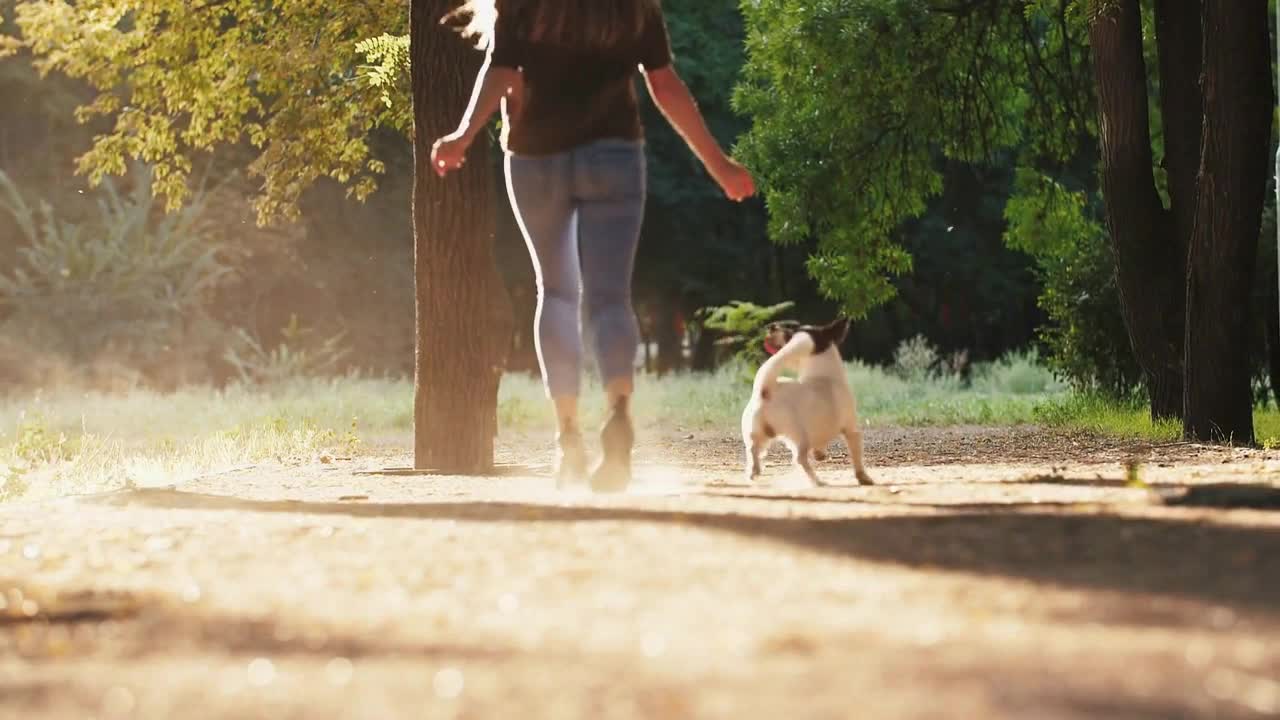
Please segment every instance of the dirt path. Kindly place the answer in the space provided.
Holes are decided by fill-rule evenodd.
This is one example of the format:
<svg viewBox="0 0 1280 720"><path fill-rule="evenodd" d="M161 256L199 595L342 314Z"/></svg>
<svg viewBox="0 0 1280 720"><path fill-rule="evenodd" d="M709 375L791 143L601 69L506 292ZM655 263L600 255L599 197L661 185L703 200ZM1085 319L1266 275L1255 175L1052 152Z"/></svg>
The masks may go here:
<svg viewBox="0 0 1280 720"><path fill-rule="evenodd" d="M1052 436L1033 429L990 431L873 431L867 447L879 487L804 488L774 465L772 488L737 485L740 449L731 437L674 434L643 447L636 491L620 498L555 493L543 475L550 454L546 439L511 439L500 459L525 464L502 477L480 480L367 473L406 462L392 455L300 467L268 466L223 474L174 489L150 489L0 509L0 718L530 718L1143 718L1280 716L1280 511L1176 506L1183 491L1159 487L1243 481L1280 487L1280 454L1183 446L1131 447L1095 439ZM839 454L819 469L832 483L853 481ZM1124 462L1142 460L1141 479L1154 489L1125 487Z"/></svg>

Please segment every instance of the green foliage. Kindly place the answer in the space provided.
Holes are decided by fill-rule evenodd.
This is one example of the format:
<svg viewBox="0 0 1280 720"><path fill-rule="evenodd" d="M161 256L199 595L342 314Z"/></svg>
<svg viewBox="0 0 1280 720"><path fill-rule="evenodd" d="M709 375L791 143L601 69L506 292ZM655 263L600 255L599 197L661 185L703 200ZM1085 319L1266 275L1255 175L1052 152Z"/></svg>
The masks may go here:
<svg viewBox="0 0 1280 720"><path fill-rule="evenodd" d="M769 306L762 306L747 302L734 300L723 306L703 308L697 313L704 327L722 335L717 344L732 349L736 358L752 368L764 360L765 353L763 349L764 327L794 307L794 303L788 301Z"/></svg>
<svg viewBox="0 0 1280 720"><path fill-rule="evenodd" d="M895 349L889 371L906 382L923 383L935 380L961 383L965 382L965 376L970 367L967 351L961 351L944 356L923 334L917 334L900 342Z"/></svg>
<svg viewBox="0 0 1280 720"><path fill-rule="evenodd" d="M263 221L282 215L296 219L298 196L318 178L329 177L347 185L361 198L373 190L384 165L370 156L369 134L376 126L402 124L404 108L387 107L379 91L358 80L358 41L407 27L407 3L378 0L355 7L311 0L283 3L260 0L203 3L169 0L138 3L125 0L92 0L70 3L59 0L20 0L16 14L24 46L32 52L41 73L59 72L88 82L99 94L78 112L81 119L100 117L111 120L110 130L96 137L92 148L79 159L79 169L96 183L109 174L123 174L131 157L154 165L153 190L172 210L190 193L189 181L196 156L218 146L246 143L259 151L249 169L264 180L257 207Z"/></svg>
<svg viewBox="0 0 1280 720"><path fill-rule="evenodd" d="M980 366L974 370L971 380L971 385L973 389L994 394L1000 393L1018 395L1053 394L1061 393L1064 389L1052 370L1043 364L1038 352L1034 349L1009 353L992 363Z"/></svg>
<svg viewBox="0 0 1280 720"><path fill-rule="evenodd" d="M298 379L317 377L333 373L348 351L342 346L343 333L328 337L313 349L306 348L312 331L300 325L297 315L292 314L289 325L281 330L282 339L274 348L268 349L255 337L242 328L236 330L236 341L227 348L223 357L233 368L242 383L254 385L278 385Z"/></svg>
<svg viewBox="0 0 1280 720"><path fill-rule="evenodd" d="M911 0L763 0L744 4L751 30L747 71L736 100L755 122L741 149L764 176L774 240L795 243L816 236L819 250L809 265L822 290L856 315L891 297L900 288L920 293L912 282L890 283L889 276L913 268L908 249L924 264L937 263L949 244L964 197L943 182L971 182L943 168L953 163L1016 169L1001 197L1006 245L1033 257L1042 289L1038 303L1051 322L1040 331L1054 369L1077 386L1123 395L1140 380L1119 311L1112 261L1097 198L1093 83L1085 38L1087 3L1040 0L1006 3L984 0L947 7ZM974 284L1017 276L1009 269L972 274ZM945 190L943 210L928 202ZM930 302L926 293L913 306ZM1014 286L996 293L1011 296Z"/></svg>
<svg viewBox="0 0 1280 720"><path fill-rule="evenodd" d="M109 348L144 356L151 355L178 341L185 327L208 319L202 312L208 297L231 273L204 219L205 192L198 190L189 203L175 213L159 213L151 188L151 172L144 166L135 166L132 190L123 194L111 180L104 182L92 207L95 212L82 222L72 222L45 201L33 208L5 173L0 173L0 207L14 218L27 243L19 250L20 264L0 275L0 309L5 310L4 332L28 338L43 349L63 354L82 362Z"/></svg>
<svg viewBox="0 0 1280 720"><path fill-rule="evenodd" d="M18 497L28 490L28 475L34 467L66 459L68 452L68 441L65 433L52 431L43 416L23 417L17 426L15 439L8 448L0 448L0 501Z"/></svg>
<svg viewBox="0 0 1280 720"><path fill-rule="evenodd" d="M893 372L905 380L915 382L922 382L926 380L933 374L940 359L936 350L923 335L917 335L901 342L894 355Z"/></svg>
<svg viewBox="0 0 1280 720"><path fill-rule="evenodd" d="M1054 179L1033 170L1021 169L1017 175L1016 190L1004 211L1009 224L1005 235L1006 243L1035 257L1043 287L1040 302L1052 323L1041 328L1041 337L1050 350L1052 366L1078 388L1085 391L1098 390L1117 397L1129 394L1141 381L1141 375L1129 347L1128 336L1118 309L1119 303L1113 260L1104 229L1096 219L1096 212L1083 191L1071 191Z"/></svg>
<svg viewBox="0 0 1280 720"><path fill-rule="evenodd" d="M389 124L402 132L408 133L412 126L410 94L409 36L383 34L376 37L365 39L356 44L356 52L366 57L369 64L360 66L358 72L359 77L371 87L376 89L383 104L395 113Z"/></svg>
<svg viewBox="0 0 1280 720"><path fill-rule="evenodd" d="M748 20L748 60L735 104L753 118L753 128L739 149L761 176L769 205L771 238L785 244L816 238L819 246L808 267L823 291L857 318L895 294L888 277L911 270L911 258L892 236L899 224L924 212L927 200L943 190L939 159L984 162L1000 150L1020 147L1033 137L1036 155L1062 157L1072 151L1071 139L1091 122L1075 104L1039 92L1050 77L1075 79L1083 52L1073 22L1054 22L1069 10L1057 2L978 2L945 9L916 0L752 0L742 4Z"/></svg>

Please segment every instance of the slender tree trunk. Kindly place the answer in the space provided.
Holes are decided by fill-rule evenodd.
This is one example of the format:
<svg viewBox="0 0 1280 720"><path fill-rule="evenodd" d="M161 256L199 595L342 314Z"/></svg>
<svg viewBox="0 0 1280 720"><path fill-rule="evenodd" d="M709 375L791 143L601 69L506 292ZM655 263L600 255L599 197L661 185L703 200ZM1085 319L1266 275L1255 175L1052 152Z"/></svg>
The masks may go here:
<svg viewBox="0 0 1280 720"><path fill-rule="evenodd" d="M1264 327L1267 353L1267 361L1268 375L1272 399L1280 409L1280 313L1276 312L1280 305L1280 294L1276 284L1277 278L1275 274L1269 274L1268 278L1271 286L1266 296L1268 301L1263 305L1267 309Z"/></svg>
<svg viewBox="0 0 1280 720"><path fill-rule="evenodd" d="M1269 367L1272 392L1275 397L1278 409L1280 406L1280 283L1280 229L1280 149L1278 147L1275 158L1275 185L1277 215L1276 228L1276 255L1272 265L1272 271L1276 273L1272 278L1270 283L1271 299L1266 326L1268 331ZM1276 19L1275 37L1280 38L1280 11ZM1277 68L1280 68L1280 41L1276 42L1277 59ZM1276 81L1280 84L1280 74Z"/></svg>
<svg viewBox="0 0 1280 720"><path fill-rule="evenodd" d="M699 326L698 335L693 348L691 362L691 369L700 372L713 370L717 367L715 337L713 333L704 326Z"/></svg>
<svg viewBox="0 0 1280 720"><path fill-rule="evenodd" d="M655 332L658 347L657 364L657 372L659 376L681 369L683 362L681 339L676 327L676 317L680 306L674 295L676 291L672 290L662 294L657 304L657 314Z"/></svg>
<svg viewBox="0 0 1280 720"><path fill-rule="evenodd" d="M411 77L414 108L414 171L413 208L416 283L415 418L415 468L462 474L479 474L492 469L498 387L510 343L512 327L511 306L494 259L494 186L485 142L476 142L467 166L440 180L430 167L430 149L434 139L452 130L465 108L482 57L438 21L454 4L448 0L412 0L410 20Z"/></svg>
<svg viewBox="0 0 1280 720"><path fill-rule="evenodd" d="M1161 113L1164 133L1164 166L1168 180L1170 203L1168 214L1169 235L1164 240L1169 261L1167 269L1169 282L1160 291L1169 293L1163 319L1163 336L1179 348L1170 354L1180 354L1185 340L1185 290L1181 287L1172 287L1174 273L1182 275L1194 223L1202 125L1202 97L1199 85L1201 69L1201 0L1155 0L1156 33L1159 63ZM1179 375L1175 378L1170 375L1157 379L1163 386L1151 389L1153 417L1180 417L1183 411L1183 368L1179 368Z"/></svg>
<svg viewBox="0 0 1280 720"><path fill-rule="evenodd" d="M1270 140L1274 103L1270 64L1269 21L1266 0L1203 0L1203 127L1198 200L1187 268L1186 373L1184 431L1188 438L1250 444L1254 442L1249 344L1250 334L1250 305L1262 211L1267 185Z"/></svg>
<svg viewBox="0 0 1280 720"><path fill-rule="evenodd" d="M1144 371L1154 418L1181 417L1182 405L1184 260L1170 214L1165 210L1155 186L1149 120L1146 67L1143 52L1139 0L1117 0L1097 9L1089 24L1099 105L1102 182L1108 227L1117 268L1117 284L1124 318L1136 359Z"/></svg>

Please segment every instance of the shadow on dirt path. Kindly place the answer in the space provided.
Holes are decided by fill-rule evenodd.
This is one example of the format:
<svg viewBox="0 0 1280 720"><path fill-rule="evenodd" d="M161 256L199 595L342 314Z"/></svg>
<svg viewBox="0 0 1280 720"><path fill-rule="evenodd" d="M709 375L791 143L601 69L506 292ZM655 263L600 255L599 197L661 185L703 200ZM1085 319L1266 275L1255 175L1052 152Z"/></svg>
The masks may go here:
<svg viewBox="0 0 1280 720"><path fill-rule="evenodd" d="M718 512L688 512L657 508L503 502L348 503L253 500L156 488L101 496L95 502L111 505L207 511L234 511L453 521L481 523L555 523L610 522L681 524L791 544L810 550L921 569L956 571L1021 579L1051 586L1170 596L1244 610L1280 613L1280 528L1209 522L1186 516L1131 515L1102 511L1067 513L1040 503L974 507L938 506L936 514L825 518L788 518Z"/></svg>

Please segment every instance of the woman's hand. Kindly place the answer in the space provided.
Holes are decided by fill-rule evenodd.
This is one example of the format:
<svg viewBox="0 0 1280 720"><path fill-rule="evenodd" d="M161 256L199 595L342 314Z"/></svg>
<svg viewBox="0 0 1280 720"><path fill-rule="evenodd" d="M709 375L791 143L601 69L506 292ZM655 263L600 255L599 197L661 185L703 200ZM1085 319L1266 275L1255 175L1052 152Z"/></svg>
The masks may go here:
<svg viewBox="0 0 1280 720"><path fill-rule="evenodd" d="M747 168L738 162L726 156L711 169L711 173L714 179L721 187L727 197L735 202L739 202L754 195L756 191L754 181L750 172Z"/></svg>
<svg viewBox="0 0 1280 720"><path fill-rule="evenodd" d="M442 177L454 170L461 168L465 163L465 156L472 140L458 130L437 140L432 147L431 156L432 166L437 174Z"/></svg>

